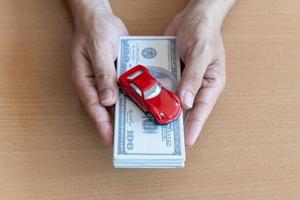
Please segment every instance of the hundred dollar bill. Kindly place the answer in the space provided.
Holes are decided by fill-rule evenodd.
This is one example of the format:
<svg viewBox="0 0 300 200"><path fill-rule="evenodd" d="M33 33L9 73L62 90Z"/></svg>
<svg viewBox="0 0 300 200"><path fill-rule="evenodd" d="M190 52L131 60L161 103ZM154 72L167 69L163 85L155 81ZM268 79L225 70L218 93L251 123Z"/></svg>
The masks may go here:
<svg viewBox="0 0 300 200"><path fill-rule="evenodd" d="M176 120L166 125L160 125L150 120L140 108L128 97L121 93L115 107L114 159L113 160L115 167L155 168L164 167L168 168L175 167L183 167L185 159L185 152L183 126L183 117L182 113ZM117 78L126 71L138 64L146 66L155 78L161 82L165 87L172 91L176 91L177 85L180 78L180 62L178 53L176 49L176 37L162 36L149 37L145 36L137 37L128 37L120 37L120 47L117 65Z"/></svg>

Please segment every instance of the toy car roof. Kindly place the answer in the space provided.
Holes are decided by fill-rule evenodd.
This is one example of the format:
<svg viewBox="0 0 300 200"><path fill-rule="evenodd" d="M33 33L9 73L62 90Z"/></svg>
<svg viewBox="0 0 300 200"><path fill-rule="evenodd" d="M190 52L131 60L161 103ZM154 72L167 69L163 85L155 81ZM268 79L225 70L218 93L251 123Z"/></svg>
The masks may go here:
<svg viewBox="0 0 300 200"><path fill-rule="evenodd" d="M130 73L126 74L127 76L127 80L131 80L131 82L135 84L138 88L144 92L145 91L151 87L156 83L158 82L151 74L147 68L141 65L139 65L135 67L128 71Z"/></svg>

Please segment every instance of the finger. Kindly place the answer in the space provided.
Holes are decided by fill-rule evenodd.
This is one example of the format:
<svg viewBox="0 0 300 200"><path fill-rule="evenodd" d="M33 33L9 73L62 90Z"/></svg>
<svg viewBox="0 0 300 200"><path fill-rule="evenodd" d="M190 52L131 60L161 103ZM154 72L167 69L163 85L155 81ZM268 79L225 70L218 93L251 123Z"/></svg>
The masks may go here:
<svg viewBox="0 0 300 200"><path fill-rule="evenodd" d="M116 73L114 63L114 54L112 46L109 42L102 42L101 44L90 52L91 61L95 75L96 83L100 98L100 103L104 106L109 106L113 105L117 101L118 95L118 89L116 79Z"/></svg>
<svg viewBox="0 0 300 200"><path fill-rule="evenodd" d="M225 83L225 72L224 70L224 74L219 74L215 79L211 80L209 80L210 82L205 83L203 89L202 87L196 97L194 105L190 112L189 116L187 118L185 126L185 141L186 145L191 146L194 144L200 133L202 129L204 124L212 110L220 94L224 87ZM210 70L209 68L207 73L210 73L211 68Z"/></svg>
<svg viewBox="0 0 300 200"><path fill-rule="evenodd" d="M183 71L182 75L178 88L178 94L181 101L184 109L189 109L193 106L195 97L201 85L203 77L208 65L209 65L212 59L210 55L212 55L210 51L210 48L206 46L200 46L197 44L195 44L188 49L185 58L185 67Z"/></svg>
<svg viewBox="0 0 300 200"><path fill-rule="evenodd" d="M107 146L112 146L113 136L113 128L110 116L105 107L102 106L99 101L99 97L98 93L93 76L93 73L89 63L82 55L74 55L73 58L72 78L81 99L84 105L92 119L96 125L97 129L99 132L103 142Z"/></svg>

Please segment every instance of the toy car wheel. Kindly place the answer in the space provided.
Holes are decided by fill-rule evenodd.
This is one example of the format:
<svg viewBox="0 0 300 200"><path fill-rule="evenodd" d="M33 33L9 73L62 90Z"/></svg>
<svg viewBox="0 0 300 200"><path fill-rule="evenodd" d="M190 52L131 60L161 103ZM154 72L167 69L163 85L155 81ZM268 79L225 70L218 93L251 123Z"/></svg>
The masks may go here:
<svg viewBox="0 0 300 200"><path fill-rule="evenodd" d="M155 122L155 120L152 114L148 112L147 111L146 115L151 121Z"/></svg>
<svg viewBox="0 0 300 200"><path fill-rule="evenodd" d="M126 91L122 88L120 88L120 92L125 95L126 95Z"/></svg>

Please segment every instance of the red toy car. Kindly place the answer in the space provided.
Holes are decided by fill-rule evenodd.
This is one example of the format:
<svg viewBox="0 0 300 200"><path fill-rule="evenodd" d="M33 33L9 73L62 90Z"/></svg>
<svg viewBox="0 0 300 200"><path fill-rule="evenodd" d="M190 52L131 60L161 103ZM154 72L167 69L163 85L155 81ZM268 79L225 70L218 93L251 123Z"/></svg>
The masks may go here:
<svg viewBox="0 0 300 200"><path fill-rule="evenodd" d="M173 121L180 115L181 109L181 105L178 97L173 93L161 85L151 74L149 70L145 67L141 65L137 65L124 73L120 76L118 82L123 92L133 99L142 109L151 120L155 120L158 124L165 124L169 123Z"/></svg>

